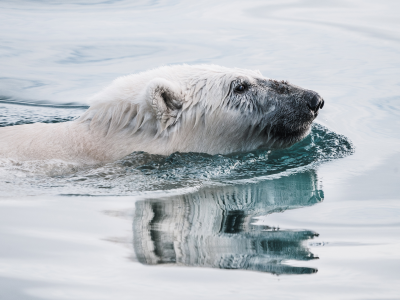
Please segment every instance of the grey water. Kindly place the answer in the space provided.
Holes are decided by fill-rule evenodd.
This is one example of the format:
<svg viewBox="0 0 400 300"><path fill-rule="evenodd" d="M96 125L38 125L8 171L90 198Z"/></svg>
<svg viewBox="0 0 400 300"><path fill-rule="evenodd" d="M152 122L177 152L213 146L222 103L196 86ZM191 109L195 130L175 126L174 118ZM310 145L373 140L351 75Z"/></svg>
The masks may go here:
<svg viewBox="0 0 400 300"><path fill-rule="evenodd" d="M168 64L205 63L260 70L265 77L282 80L317 91L326 101L308 137L289 149L212 156L200 153L175 153L167 157L137 151L116 162L88 167L58 161L32 162L0 161L0 299L249 299L400 299L400 18L400 3L396 1L315 1L311 0L271 1L67 1L20 1L0 1L0 127L39 122L53 123L73 120L85 111L87 99L118 77Z"/></svg>

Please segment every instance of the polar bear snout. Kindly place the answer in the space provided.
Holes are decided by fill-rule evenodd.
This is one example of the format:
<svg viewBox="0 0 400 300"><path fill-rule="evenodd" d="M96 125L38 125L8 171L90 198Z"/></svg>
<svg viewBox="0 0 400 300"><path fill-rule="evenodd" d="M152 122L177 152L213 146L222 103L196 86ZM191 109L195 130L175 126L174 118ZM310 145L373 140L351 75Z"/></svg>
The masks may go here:
<svg viewBox="0 0 400 300"><path fill-rule="evenodd" d="M317 113L319 109L322 109L324 105L324 100L318 93L311 91L309 91L305 98L306 98L306 104L309 109L315 113Z"/></svg>

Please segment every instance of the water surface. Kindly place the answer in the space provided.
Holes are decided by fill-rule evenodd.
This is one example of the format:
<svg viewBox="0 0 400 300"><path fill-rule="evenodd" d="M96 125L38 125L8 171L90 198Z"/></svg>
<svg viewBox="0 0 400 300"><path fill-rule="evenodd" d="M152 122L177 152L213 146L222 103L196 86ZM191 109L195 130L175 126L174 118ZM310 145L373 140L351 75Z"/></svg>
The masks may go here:
<svg viewBox="0 0 400 300"><path fill-rule="evenodd" d="M395 1L246 1L204 1L193 3L177 1L43 1L22 1L3 1L0 5L0 126L71 121L86 109L86 99L117 77L167 64L208 63L259 70L267 77L290 82L319 92L326 102L309 136L289 149L214 156L196 153L175 153L168 157L136 152L116 162L95 166L79 166L59 161L21 163L7 160L0 161L0 299L133 299L152 299L160 296L166 299L256 299L268 297L274 299L302 298L317 299L398 299L400 282L400 132L400 4Z"/></svg>

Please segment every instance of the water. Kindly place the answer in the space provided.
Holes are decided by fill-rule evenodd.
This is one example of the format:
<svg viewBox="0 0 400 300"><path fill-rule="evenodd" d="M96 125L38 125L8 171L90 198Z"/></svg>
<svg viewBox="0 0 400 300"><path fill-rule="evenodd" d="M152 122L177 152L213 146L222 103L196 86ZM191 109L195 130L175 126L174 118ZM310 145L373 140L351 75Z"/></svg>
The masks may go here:
<svg viewBox="0 0 400 300"><path fill-rule="evenodd" d="M267 77L284 80L319 92L327 101L308 137L288 150L262 151L224 156L193 153L176 153L168 157L135 152L117 162L91 167L84 167L57 161L23 163L0 161L0 299L127 299L180 298L199 299L307 298L312 299L399 299L400 237L400 55L400 4L395 1L297 1L203 1L194 3L175 1L76 1L65 3L61 1L3 1L0 5L0 126L42 122L59 122L73 120L85 110L86 100L116 77L166 64L191 63L213 63L231 67L258 69Z"/></svg>

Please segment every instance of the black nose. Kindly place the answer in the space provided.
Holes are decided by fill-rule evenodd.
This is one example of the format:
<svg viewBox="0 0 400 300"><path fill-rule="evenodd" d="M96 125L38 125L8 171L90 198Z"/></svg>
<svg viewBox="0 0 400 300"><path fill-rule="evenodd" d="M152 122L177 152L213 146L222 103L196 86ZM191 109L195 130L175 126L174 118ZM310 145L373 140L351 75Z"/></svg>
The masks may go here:
<svg viewBox="0 0 400 300"><path fill-rule="evenodd" d="M317 112L318 110L323 108L324 104L324 100L317 94L316 94L312 96L310 100L308 100L307 105L312 111Z"/></svg>

